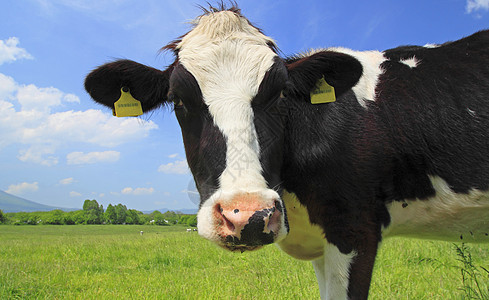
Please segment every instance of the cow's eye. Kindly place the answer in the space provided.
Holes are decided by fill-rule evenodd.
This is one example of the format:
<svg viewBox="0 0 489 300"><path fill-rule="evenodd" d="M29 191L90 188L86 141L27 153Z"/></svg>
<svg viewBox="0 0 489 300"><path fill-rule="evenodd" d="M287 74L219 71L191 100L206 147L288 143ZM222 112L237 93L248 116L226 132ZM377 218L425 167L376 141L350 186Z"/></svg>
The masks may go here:
<svg viewBox="0 0 489 300"><path fill-rule="evenodd" d="M173 102L175 106L176 107L178 108L183 107L183 103L179 98L175 98Z"/></svg>
<svg viewBox="0 0 489 300"><path fill-rule="evenodd" d="M175 108L183 108L184 106L184 105L181 99L173 94L172 93L169 97L169 100L173 102Z"/></svg>
<svg viewBox="0 0 489 300"><path fill-rule="evenodd" d="M283 89L280 94L280 98L282 98L282 99L287 97L286 93Z"/></svg>

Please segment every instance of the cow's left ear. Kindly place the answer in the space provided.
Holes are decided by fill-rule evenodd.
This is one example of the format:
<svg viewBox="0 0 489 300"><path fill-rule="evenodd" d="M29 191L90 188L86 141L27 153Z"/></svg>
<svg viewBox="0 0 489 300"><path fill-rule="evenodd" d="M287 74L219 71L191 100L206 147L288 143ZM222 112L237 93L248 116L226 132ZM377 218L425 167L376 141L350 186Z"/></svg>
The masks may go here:
<svg viewBox="0 0 489 300"><path fill-rule="evenodd" d="M352 88L359 80L363 72L362 64L358 60L352 56L342 53L330 51L320 51L309 56L292 59L287 61L287 67L289 72L289 76L292 84L292 92L301 95L309 95L311 91L316 85L318 81L323 77L329 85L333 86L337 97Z"/></svg>
<svg viewBox="0 0 489 300"><path fill-rule="evenodd" d="M169 78L173 69L173 65L164 71L149 67L130 60L118 60L99 67L90 73L85 80L85 89L95 101L113 109L115 103L121 96L121 88L125 87L129 88L131 95L136 99L140 101L144 113L153 109L167 102L167 96L169 85Z"/></svg>

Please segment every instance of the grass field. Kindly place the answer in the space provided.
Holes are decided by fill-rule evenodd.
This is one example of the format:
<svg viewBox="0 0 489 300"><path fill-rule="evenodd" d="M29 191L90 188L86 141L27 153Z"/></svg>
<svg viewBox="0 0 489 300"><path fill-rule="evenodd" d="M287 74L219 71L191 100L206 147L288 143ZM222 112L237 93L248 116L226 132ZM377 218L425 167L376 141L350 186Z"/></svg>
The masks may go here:
<svg viewBox="0 0 489 300"><path fill-rule="evenodd" d="M204 240L195 233L187 233L184 227L133 226L18 226L2 225L0 229L0 299L318 299L319 295L313 269L310 263L292 259L272 245L259 251L244 253L229 253ZM376 265L369 299L464 299L464 287L457 255L452 243L424 241L397 238L384 241ZM474 245L469 245L474 265L489 267L489 245ZM479 279L483 291L488 292L489 275L481 273ZM142 230L145 235L138 234Z"/></svg>

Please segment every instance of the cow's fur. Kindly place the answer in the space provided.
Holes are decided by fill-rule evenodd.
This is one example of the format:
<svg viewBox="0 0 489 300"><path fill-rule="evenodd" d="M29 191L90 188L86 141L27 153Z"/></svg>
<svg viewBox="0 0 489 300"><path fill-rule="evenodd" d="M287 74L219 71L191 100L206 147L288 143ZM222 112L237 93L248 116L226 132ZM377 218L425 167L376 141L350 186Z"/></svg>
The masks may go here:
<svg viewBox="0 0 489 300"><path fill-rule="evenodd" d="M212 9L197 19L193 30L164 48L174 51L177 60L166 70L161 71L126 60L109 63L92 72L85 80L86 89L95 100L111 107L117 99L121 86L129 86L134 97L142 102L145 112L172 101L182 132L188 162L201 197L198 225L200 234L231 250L254 249L265 243L277 242L282 249L296 258L313 260L323 299L367 299L377 248L383 237L396 235L481 242L489 241L489 31L482 31L458 41L435 46L405 46L381 52L376 51L360 52L342 48L320 49L285 59L278 56L274 41L248 22L236 7L228 10ZM222 212L222 206L233 205L235 200L251 202L266 209L250 213L260 226L257 232L240 231L234 236L223 236L222 226L235 227ZM337 102L316 105L310 104L310 92L322 76L335 90ZM290 221L290 234L286 237Z"/></svg>

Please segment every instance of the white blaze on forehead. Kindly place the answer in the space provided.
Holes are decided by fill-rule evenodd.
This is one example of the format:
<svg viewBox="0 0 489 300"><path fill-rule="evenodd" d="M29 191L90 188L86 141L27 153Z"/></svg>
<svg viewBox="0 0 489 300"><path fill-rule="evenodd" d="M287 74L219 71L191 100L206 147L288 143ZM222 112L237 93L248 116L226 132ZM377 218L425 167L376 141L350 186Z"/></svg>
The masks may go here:
<svg viewBox="0 0 489 300"><path fill-rule="evenodd" d="M187 34L177 46L179 61L196 79L202 92L203 98L216 125L222 132L226 139L227 148L226 153L226 167L220 179L221 189L260 190L268 187L262 175L262 170L259 159L259 144L253 120L253 113L251 102L258 92L260 84L265 74L272 66L276 55L268 45L274 42L248 23L246 19L228 11L223 11L202 16L196 22L195 28Z"/></svg>

